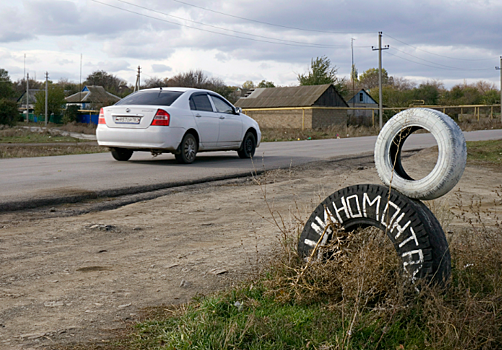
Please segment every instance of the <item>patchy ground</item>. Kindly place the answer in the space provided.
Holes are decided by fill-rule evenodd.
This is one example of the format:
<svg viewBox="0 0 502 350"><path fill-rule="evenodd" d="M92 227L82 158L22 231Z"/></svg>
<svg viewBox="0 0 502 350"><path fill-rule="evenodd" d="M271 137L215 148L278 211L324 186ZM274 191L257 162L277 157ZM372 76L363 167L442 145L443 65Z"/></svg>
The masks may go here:
<svg viewBox="0 0 502 350"><path fill-rule="evenodd" d="M49 349L58 344L81 342L107 342L116 330L138 319L141 309L148 306L186 302L197 294L207 294L227 287L245 278L250 278L271 254L281 233L270 213L281 213L274 216L288 226L295 224L294 216L305 220L316 205L329 194L345 186L366 183L380 183L372 159L369 155L358 159L325 161L287 170L272 171L257 179L232 180L167 190L142 197L92 202L24 212L5 213L0 216L0 349ZM458 203L459 198L467 205L473 196L481 201L481 205L489 209L500 199L493 191L501 186L500 171L469 165L461 181L453 191L438 202L435 206L450 208ZM436 153L431 149L414 154L403 162L406 169L414 176L425 175L435 162ZM453 219L452 226L461 224L460 220Z"/></svg>

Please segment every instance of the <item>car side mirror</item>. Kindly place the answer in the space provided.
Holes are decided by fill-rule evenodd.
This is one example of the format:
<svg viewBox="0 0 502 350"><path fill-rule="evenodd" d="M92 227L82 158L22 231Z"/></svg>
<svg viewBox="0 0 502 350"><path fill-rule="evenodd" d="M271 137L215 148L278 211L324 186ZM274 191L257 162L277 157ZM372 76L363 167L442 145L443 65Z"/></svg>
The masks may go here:
<svg viewBox="0 0 502 350"><path fill-rule="evenodd" d="M242 113L242 108L240 107L234 107L235 111L235 114L239 114Z"/></svg>

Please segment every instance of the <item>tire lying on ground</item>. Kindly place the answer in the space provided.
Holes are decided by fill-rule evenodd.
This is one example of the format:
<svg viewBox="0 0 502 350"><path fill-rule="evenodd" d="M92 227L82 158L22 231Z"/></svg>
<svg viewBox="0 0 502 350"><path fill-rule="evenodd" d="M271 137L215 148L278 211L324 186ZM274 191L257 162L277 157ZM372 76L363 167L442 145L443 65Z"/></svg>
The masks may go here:
<svg viewBox="0 0 502 350"><path fill-rule="evenodd" d="M359 228L375 227L385 232L392 243L398 255L401 259L404 272L412 281L421 280L442 286L446 285L451 273L451 259L447 241L441 226L435 217L425 205L419 201L411 199L396 191L383 186L367 184L346 187L330 195L313 211L304 228L299 239L298 252L303 257L309 257L316 245L322 246L328 244L333 237L333 224L346 231L353 231Z"/></svg>
<svg viewBox="0 0 502 350"><path fill-rule="evenodd" d="M459 181L465 168L467 153L465 139L462 132L456 123L447 115L432 109L418 108L413 108L398 113L385 124L378 136L375 146L374 156L376 168L380 178L385 185L391 186L407 196L414 199L427 200L438 198L450 191ZM403 168L401 161L401 149L408 136L419 129L424 129L430 132L437 142L438 148L438 157L436 165L430 173L424 178L417 180L412 179Z"/></svg>

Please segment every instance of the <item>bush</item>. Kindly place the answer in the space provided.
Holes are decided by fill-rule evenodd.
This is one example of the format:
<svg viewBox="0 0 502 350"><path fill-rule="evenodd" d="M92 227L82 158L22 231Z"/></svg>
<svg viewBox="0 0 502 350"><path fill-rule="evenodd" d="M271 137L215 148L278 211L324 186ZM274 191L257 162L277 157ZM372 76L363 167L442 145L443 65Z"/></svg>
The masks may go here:
<svg viewBox="0 0 502 350"><path fill-rule="evenodd" d="M63 124L67 124L69 123L76 122L77 120L78 115L80 114L79 110L79 106L75 105L69 105L71 106L67 106L66 111L65 109L64 114L62 120Z"/></svg>
<svg viewBox="0 0 502 350"><path fill-rule="evenodd" d="M5 99L0 99L0 125L6 125L13 126L17 123L19 113L16 102Z"/></svg>

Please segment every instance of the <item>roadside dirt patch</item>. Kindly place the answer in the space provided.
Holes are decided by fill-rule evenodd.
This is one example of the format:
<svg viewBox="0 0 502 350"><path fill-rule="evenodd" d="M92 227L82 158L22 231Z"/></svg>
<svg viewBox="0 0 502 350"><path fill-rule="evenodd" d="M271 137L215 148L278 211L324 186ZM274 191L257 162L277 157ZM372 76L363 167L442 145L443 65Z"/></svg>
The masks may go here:
<svg viewBox="0 0 502 350"><path fill-rule="evenodd" d="M0 349L49 349L59 344L108 342L113 332L138 319L142 308L156 305L185 303L198 294L209 294L251 277L262 267L277 246L280 231L274 222L271 212L288 227L296 225L295 216L306 220L315 206L328 195L344 186L367 183L380 183L371 156L357 159L324 161L290 169L272 171L256 179L231 180L172 189L155 199L140 201L111 210L91 211L104 203L92 202L0 215ZM439 205L451 211L460 199L466 202L477 200L491 210L494 202L501 199L493 192L500 184L500 172L468 166L462 180L453 191L441 199ZM416 173L435 162L436 153L431 148L407 158L406 166ZM448 217L449 232L457 225L465 225L461 220Z"/></svg>

